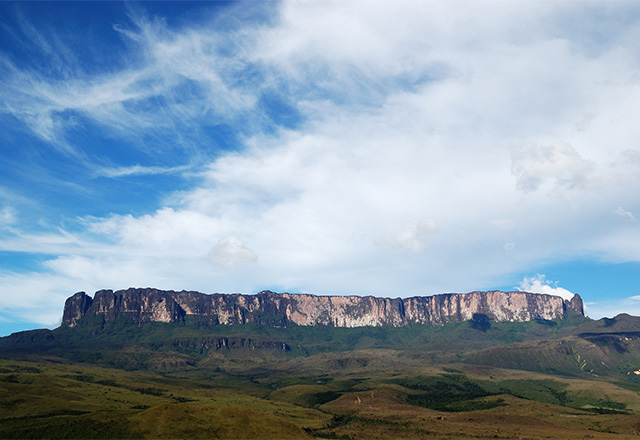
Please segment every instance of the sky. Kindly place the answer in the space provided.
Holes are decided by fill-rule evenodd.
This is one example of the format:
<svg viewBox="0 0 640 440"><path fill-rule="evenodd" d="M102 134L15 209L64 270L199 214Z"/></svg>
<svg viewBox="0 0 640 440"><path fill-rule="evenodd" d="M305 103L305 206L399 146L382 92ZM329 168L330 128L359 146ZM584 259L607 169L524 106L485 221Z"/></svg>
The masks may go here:
<svg viewBox="0 0 640 440"><path fill-rule="evenodd" d="M563 296L582 295L590 318L640 312L640 3L631 1L285 1L220 2L0 2L0 334L59 325L65 300L75 292L144 287L212 293L302 292L323 295L370 295L395 298L480 290L522 290Z"/></svg>

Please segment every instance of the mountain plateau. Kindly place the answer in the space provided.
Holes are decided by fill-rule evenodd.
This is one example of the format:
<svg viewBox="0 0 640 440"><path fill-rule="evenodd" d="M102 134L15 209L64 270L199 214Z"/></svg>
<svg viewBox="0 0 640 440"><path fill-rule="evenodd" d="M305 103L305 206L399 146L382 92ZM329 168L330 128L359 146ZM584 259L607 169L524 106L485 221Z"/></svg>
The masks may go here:
<svg viewBox="0 0 640 440"><path fill-rule="evenodd" d="M132 288L125 290L99 290L92 298L84 292L78 292L66 300L62 325L69 327L81 326L88 323L109 322L122 318L138 323L153 322L176 323L191 319L201 325L238 325L252 322L280 327L290 323L301 326L362 327L402 327L415 324L440 326L445 324L476 320L491 322L519 322L561 319L570 314L583 315L583 302L578 294L570 300L563 300L560 296L522 292L489 291L404 298L385 298L369 296L320 296L308 294L275 293L270 291L264 291L255 295L237 294L207 294L190 291L167 291L150 288Z"/></svg>

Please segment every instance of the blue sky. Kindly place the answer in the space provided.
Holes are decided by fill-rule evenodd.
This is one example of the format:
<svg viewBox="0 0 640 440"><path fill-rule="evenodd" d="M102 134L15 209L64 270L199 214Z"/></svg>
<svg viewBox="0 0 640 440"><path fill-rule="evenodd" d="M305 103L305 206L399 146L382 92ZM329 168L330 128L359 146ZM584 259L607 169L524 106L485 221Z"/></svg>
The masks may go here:
<svg viewBox="0 0 640 440"><path fill-rule="evenodd" d="M640 5L635 2L599 1L520 2L360 1L313 2L0 2L0 278L0 333L59 325L64 300L75 292L150 286L164 289L254 293L261 290L396 297L496 289L584 296L591 318L640 312L640 129L637 122L640 97Z"/></svg>

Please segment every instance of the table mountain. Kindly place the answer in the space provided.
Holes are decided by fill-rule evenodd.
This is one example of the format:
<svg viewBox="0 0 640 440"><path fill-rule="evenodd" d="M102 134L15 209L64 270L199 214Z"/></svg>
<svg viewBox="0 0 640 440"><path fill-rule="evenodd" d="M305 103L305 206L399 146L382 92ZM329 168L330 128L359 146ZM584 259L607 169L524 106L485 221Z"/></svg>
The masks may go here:
<svg viewBox="0 0 640 440"><path fill-rule="evenodd" d="M440 294L431 296L404 298L392 298L348 296L320 296L308 294L275 293L270 291L264 291L255 295L237 294L207 294L190 291L166 291L150 288L132 288L125 290L99 290L93 298L80 291L66 300L62 325L72 327L98 321L111 322L122 317L138 324L149 322L178 323L189 319L203 325L237 325L251 322L276 326L285 326L290 323L302 326L321 326L343 327L384 326L401 327L413 324L440 325L474 320L492 322L523 322L537 319L552 320L572 314L583 315L583 302L578 294L570 300L563 300L560 296L522 292L487 291L458 294Z"/></svg>

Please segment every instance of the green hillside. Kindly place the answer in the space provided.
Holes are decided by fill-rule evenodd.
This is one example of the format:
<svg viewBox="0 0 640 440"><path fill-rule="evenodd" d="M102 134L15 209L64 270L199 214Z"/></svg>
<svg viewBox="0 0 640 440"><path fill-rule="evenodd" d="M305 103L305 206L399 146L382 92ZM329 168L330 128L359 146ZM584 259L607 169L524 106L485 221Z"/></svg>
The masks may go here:
<svg viewBox="0 0 640 440"><path fill-rule="evenodd" d="M622 316L608 322L583 319L479 325L473 322L437 327L363 328L238 326L200 326L196 323L172 324L150 323L135 327L123 321L84 327L18 333L0 340L0 438L352 438L432 438L463 439L474 438L629 439L640 433L640 376L632 372L640 369L638 340L632 337L639 319Z"/></svg>

